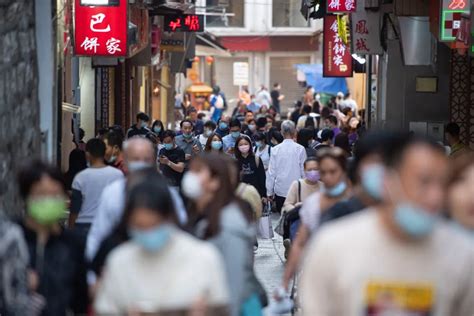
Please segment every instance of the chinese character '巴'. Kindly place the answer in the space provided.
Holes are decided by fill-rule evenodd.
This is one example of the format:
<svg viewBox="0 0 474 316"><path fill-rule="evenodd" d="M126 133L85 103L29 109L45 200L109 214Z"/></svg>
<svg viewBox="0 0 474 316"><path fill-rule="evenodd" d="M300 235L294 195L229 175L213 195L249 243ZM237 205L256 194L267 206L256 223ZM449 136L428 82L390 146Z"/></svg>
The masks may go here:
<svg viewBox="0 0 474 316"><path fill-rule="evenodd" d="M190 15L185 18L185 25L188 26L189 30L192 31L198 31L200 28L199 17L195 15Z"/></svg>
<svg viewBox="0 0 474 316"><path fill-rule="evenodd" d="M355 27L355 32L359 34L368 34L369 32L367 26L366 20L361 20L359 21L358 21Z"/></svg>
<svg viewBox="0 0 474 316"><path fill-rule="evenodd" d="M100 14L92 15L90 22L90 29L94 32L110 32L111 28L110 25L106 25L108 26L104 28L96 28L95 25L97 24L101 24L104 20L106 17L106 15L102 13L98 13Z"/></svg>
<svg viewBox="0 0 474 316"><path fill-rule="evenodd" d="M450 10L454 10L465 9L466 5L466 1L464 0L452 0L448 7Z"/></svg>
<svg viewBox="0 0 474 316"><path fill-rule="evenodd" d="M175 31L179 28L181 28L181 19L179 18L178 17L175 21L171 21L169 24L169 27L173 30L171 31Z"/></svg>
<svg viewBox="0 0 474 316"><path fill-rule="evenodd" d="M98 43L98 39L97 37L91 38L86 37L82 44L81 43L80 47L83 47L85 51L92 50L96 53L98 45L99 46L101 45Z"/></svg>
<svg viewBox="0 0 474 316"><path fill-rule="evenodd" d="M119 45L121 41L112 37L106 43L108 53L112 55L116 53L117 52L121 52Z"/></svg>

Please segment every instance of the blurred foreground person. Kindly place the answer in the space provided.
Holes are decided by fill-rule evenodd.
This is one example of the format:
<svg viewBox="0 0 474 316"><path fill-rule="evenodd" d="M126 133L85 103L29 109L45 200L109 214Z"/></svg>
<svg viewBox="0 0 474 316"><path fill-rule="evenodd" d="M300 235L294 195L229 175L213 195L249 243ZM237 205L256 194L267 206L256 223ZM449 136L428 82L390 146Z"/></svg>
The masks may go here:
<svg viewBox="0 0 474 316"><path fill-rule="evenodd" d="M104 269L103 277L99 284L94 310L99 314L151 313L182 312L193 311L193 306L201 302L211 310L210 315L226 315L225 308L228 302L228 292L222 260L215 248L183 232L178 228L172 199L168 188L164 182L151 180L135 184L129 192L123 221L126 225L130 240L115 249L110 255Z"/></svg>
<svg viewBox="0 0 474 316"><path fill-rule="evenodd" d="M456 229L470 237L474 242L474 154L466 154L455 158L455 159L451 164L450 177L449 175L447 194L448 192L448 206L449 214L452 219Z"/></svg>
<svg viewBox="0 0 474 316"><path fill-rule="evenodd" d="M296 271L302 257L303 250L311 236L318 227L321 214L338 202L346 199L350 196L351 192L347 175L347 163L345 153L339 148L321 149L318 153L317 160L319 167L320 180L322 183L319 191L306 198L299 212L301 222L295 239L292 245L283 278L283 288L288 289L289 282Z"/></svg>
<svg viewBox="0 0 474 316"><path fill-rule="evenodd" d="M80 238L71 231L63 230L59 222L66 217L67 207L66 203L67 195L61 173L57 169L39 161L34 161L25 168L18 174L19 191L26 204L26 216L23 221L22 226L29 253L28 276L29 289L33 296L34 300L31 304L35 311L30 314L35 315L64 315L71 311L75 313L85 314L87 309L87 300L88 296L85 275L84 246Z"/></svg>
<svg viewBox="0 0 474 316"><path fill-rule="evenodd" d="M259 316L266 297L263 289L254 274L254 261L253 248L256 234L256 230L253 221L252 211L249 206L236 196L237 183L234 179L238 173L234 161L225 155L210 153L195 158L191 163L189 172L184 175L182 189L184 194L194 202L194 221L192 229L197 237L208 240L218 248L224 259L230 292L231 316L248 315Z"/></svg>
<svg viewBox="0 0 474 316"><path fill-rule="evenodd" d="M144 138L133 138L124 143L124 157L129 173L127 177L114 182L104 188L100 198L100 202L87 239L86 257L89 262L92 262L103 240L112 233L115 227L119 224L124 212L125 202L126 185L130 177L137 172L149 168L154 168L156 159L156 152L151 142ZM182 200L176 188L171 187L170 190L179 222L182 224L186 223L187 217ZM95 275L88 274L88 281L91 286L95 283Z"/></svg>
<svg viewBox="0 0 474 316"><path fill-rule="evenodd" d="M303 269L302 290L303 315L356 315L363 311L368 315L442 315L471 316L474 309L474 253L468 240L455 232L440 217L440 211L445 201L444 197L447 174L447 161L443 148L427 140L408 138L393 147L385 158L386 171L384 177L384 203L372 208L323 227L311 244Z"/></svg>
<svg viewBox="0 0 474 316"><path fill-rule="evenodd" d="M29 261L28 249L25 242L21 229L16 225L12 223L0 214L0 236L3 236L0 240L0 315L12 315L16 316L23 315L28 316L30 313L27 308L31 306L28 293L27 268Z"/></svg>

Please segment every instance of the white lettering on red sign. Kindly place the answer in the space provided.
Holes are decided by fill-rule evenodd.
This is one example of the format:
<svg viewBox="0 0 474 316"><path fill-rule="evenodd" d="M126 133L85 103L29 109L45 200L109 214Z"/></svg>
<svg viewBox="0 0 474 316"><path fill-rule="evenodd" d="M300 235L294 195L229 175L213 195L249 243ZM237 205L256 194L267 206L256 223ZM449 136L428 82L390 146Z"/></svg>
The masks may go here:
<svg viewBox="0 0 474 316"><path fill-rule="evenodd" d="M351 11L355 10L355 0L346 0L345 3L346 12L347 11Z"/></svg>
<svg viewBox="0 0 474 316"><path fill-rule="evenodd" d="M107 49L108 53L113 55L114 54L117 52L121 52L119 45L121 41L112 37L112 38L107 41L106 44Z"/></svg>
<svg viewBox="0 0 474 316"><path fill-rule="evenodd" d="M105 18L106 18L106 15L102 13L98 13L100 14L93 15L91 18L90 23L90 27L91 31L96 32L102 33L106 33L111 31L111 28L109 24L104 28L96 28L97 23L98 24L102 24L103 23Z"/></svg>
<svg viewBox="0 0 474 316"><path fill-rule="evenodd" d="M98 38L96 37L90 38L90 40L87 36L80 46L84 48L85 51L94 51L95 54L97 51L97 47L101 45L98 42Z"/></svg>
<svg viewBox="0 0 474 316"><path fill-rule="evenodd" d="M341 5L340 0L331 0L331 2L329 4L329 8L335 10L340 10Z"/></svg>

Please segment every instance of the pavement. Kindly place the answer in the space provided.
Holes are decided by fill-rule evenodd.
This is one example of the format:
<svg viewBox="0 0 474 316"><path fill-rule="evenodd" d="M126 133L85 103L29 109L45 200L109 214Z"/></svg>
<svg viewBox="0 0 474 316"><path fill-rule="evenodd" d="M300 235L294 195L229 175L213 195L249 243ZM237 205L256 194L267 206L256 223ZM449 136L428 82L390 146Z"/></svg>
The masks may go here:
<svg viewBox="0 0 474 316"><path fill-rule="evenodd" d="M255 270L257 277L264 287L270 300L273 300L273 293L281 284L285 266L284 250L282 237L275 233L273 239L259 239L258 241L259 245L257 253L255 255ZM275 228L279 219L279 214L272 214L272 222L273 228ZM267 310L263 312L265 316L274 316Z"/></svg>

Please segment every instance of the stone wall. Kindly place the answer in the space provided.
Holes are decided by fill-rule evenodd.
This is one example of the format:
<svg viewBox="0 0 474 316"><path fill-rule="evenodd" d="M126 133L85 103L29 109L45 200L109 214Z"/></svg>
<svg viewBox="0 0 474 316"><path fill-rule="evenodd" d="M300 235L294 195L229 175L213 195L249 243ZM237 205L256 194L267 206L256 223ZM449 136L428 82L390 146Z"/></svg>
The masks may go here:
<svg viewBox="0 0 474 316"><path fill-rule="evenodd" d="M18 197L16 186L16 174L20 165L40 155L39 102L38 103L35 28L35 17L34 0L0 0L0 210L9 214L18 214L22 211L21 203Z"/></svg>

